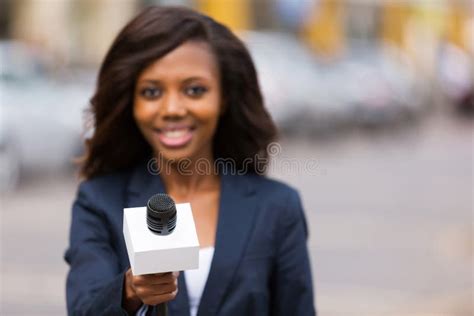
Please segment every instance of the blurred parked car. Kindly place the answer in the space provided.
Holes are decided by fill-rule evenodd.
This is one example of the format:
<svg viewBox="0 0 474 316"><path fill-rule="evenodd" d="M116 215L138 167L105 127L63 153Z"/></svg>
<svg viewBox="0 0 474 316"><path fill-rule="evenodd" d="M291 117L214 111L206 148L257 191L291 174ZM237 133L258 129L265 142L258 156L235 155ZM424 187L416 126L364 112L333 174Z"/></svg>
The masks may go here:
<svg viewBox="0 0 474 316"><path fill-rule="evenodd" d="M0 182L9 183L7 187L13 187L19 176L25 172L55 170L70 166L74 155L81 151L82 113L88 103L88 99L92 92L92 82L88 81L80 82L69 82L50 76L47 71L48 61L28 46L20 42L6 41L0 41L0 79L1 113L0 119L2 146L2 170Z"/></svg>
<svg viewBox="0 0 474 316"><path fill-rule="evenodd" d="M293 36L287 34L272 32L246 32L241 34L255 62L266 105L279 128L284 133L293 133L303 131L322 133L330 132L347 120L347 109L342 99L336 97L336 93L329 88L312 52Z"/></svg>
<svg viewBox="0 0 474 316"><path fill-rule="evenodd" d="M346 55L334 64L329 66L337 74L340 81L339 90L343 97L347 98L346 102L351 104L354 123L363 127L383 127L417 119L429 109L429 87L425 79L420 77L406 59L404 59L401 53L391 46L374 46L366 43L355 45L353 41L351 46Z"/></svg>
<svg viewBox="0 0 474 316"><path fill-rule="evenodd" d="M0 106L0 175L0 192L5 192L11 190L17 186L19 175L19 157L17 149L12 137L8 133L5 123L6 119L4 115L4 108Z"/></svg>
<svg viewBox="0 0 474 316"><path fill-rule="evenodd" d="M403 122L416 120L427 109L429 88L425 81L417 75L411 66L398 51L388 46L353 45L344 56L330 63L322 63L315 55L293 36L281 33L263 32L246 32L241 34L251 53L255 62L267 107L281 130L285 133L303 132L311 134L334 134L349 127L383 127Z"/></svg>
<svg viewBox="0 0 474 316"><path fill-rule="evenodd" d="M461 114L467 116L474 117L474 60L466 51L450 43L444 43L440 49L438 71L438 78L441 89L443 93L446 97L450 105L454 106L456 111Z"/></svg>

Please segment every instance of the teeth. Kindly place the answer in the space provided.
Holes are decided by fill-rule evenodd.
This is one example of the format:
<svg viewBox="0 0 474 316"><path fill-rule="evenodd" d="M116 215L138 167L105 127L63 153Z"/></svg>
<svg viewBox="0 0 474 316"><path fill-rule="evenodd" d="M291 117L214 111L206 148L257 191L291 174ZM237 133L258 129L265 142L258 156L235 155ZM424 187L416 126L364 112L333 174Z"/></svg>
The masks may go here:
<svg viewBox="0 0 474 316"><path fill-rule="evenodd" d="M188 129L181 129L183 130L179 130L167 131L163 132L164 136L170 138L178 138L183 136L187 133Z"/></svg>

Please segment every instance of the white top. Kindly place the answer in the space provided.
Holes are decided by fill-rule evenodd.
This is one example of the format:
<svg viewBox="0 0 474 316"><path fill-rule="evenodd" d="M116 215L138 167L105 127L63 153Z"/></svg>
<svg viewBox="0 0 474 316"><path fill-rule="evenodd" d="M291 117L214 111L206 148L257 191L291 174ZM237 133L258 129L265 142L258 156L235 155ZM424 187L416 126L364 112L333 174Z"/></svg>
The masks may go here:
<svg viewBox="0 0 474 316"><path fill-rule="evenodd" d="M201 248L199 252L199 268L194 270L186 270L185 274L187 290L189 299L190 311L191 316L196 316L202 294L207 280L214 252L214 247L208 247L204 248Z"/></svg>
<svg viewBox="0 0 474 316"><path fill-rule="evenodd" d="M185 270L186 285L189 299L190 311L190 316L196 316L201 298L208 276L214 252L214 247L208 247L199 249L199 268L194 270ZM148 305L142 305L142 307L137 311L136 316L144 316L148 309Z"/></svg>

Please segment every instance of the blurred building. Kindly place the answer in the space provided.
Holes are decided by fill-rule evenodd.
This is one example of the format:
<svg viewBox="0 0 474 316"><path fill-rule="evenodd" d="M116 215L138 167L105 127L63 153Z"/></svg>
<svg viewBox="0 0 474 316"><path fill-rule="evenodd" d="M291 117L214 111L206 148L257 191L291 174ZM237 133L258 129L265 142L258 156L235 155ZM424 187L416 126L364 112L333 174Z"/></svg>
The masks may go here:
<svg viewBox="0 0 474 316"><path fill-rule="evenodd" d="M136 0L125 0L121 1L105 0L94 1L90 0L75 1L71 0L57 1L23 0L19 1L8 1L9 18L8 37L28 42L47 51L54 56L60 64L95 64L102 58L112 39L119 30L136 12L138 4Z"/></svg>
<svg viewBox="0 0 474 316"><path fill-rule="evenodd" d="M472 40L468 34L474 15L472 2L468 0L416 0L412 1L368 0L364 1L352 0L126 0L119 1L109 0L68 0L58 1L36 0L2 0L0 12L0 35L5 38L13 38L29 42L48 51L59 61L66 64L98 64L118 31L142 7L153 4L190 6L210 15L234 29L272 29L297 34L318 54L324 57L333 58L344 52L352 38L389 42L409 52L421 63L432 64L439 41L448 40L463 49L472 51Z"/></svg>

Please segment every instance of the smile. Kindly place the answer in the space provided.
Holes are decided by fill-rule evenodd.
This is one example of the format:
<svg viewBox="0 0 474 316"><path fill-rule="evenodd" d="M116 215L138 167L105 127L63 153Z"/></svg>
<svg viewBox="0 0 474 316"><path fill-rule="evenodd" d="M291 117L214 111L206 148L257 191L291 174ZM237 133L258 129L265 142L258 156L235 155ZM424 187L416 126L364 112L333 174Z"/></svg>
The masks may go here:
<svg viewBox="0 0 474 316"><path fill-rule="evenodd" d="M167 147L175 148L182 147L186 146L192 140L193 136L194 128L188 127L179 127L177 128L172 128L156 129L155 131L161 144Z"/></svg>

